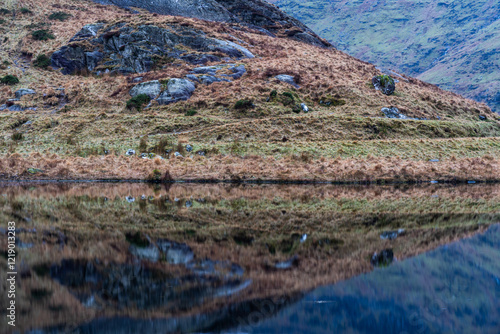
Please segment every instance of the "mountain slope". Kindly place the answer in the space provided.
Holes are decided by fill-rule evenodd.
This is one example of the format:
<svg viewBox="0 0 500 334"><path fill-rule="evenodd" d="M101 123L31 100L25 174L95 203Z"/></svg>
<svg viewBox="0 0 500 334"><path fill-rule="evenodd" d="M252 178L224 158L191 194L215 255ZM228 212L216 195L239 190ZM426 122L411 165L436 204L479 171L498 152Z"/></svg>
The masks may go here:
<svg viewBox="0 0 500 334"><path fill-rule="evenodd" d="M301 22L289 16L272 5L262 0L185 0L181 1L173 0L150 1L138 0L92 0L98 3L105 4L111 4L126 8L134 7L146 9L151 12L166 15L191 17L205 20L232 23L239 23L255 28L270 35L277 35L284 34L294 39L304 41L317 46L329 46L329 43L321 39L311 30Z"/></svg>
<svg viewBox="0 0 500 334"><path fill-rule="evenodd" d="M0 178L157 179L166 174L175 179L363 181L374 180L497 180L500 163L500 118L484 105L407 76L397 76L396 92L388 96L374 88L371 78L382 73L373 66L332 48L322 47L295 39L279 23L271 35L249 23L215 22L177 16L160 15L138 8L132 10L86 1L54 0L44 1L24 0L6 9L1 27L4 38L0 50L0 78L10 75L18 77L19 83L0 85ZM396 107L407 119L388 118L382 108ZM52 15L62 16L67 13L65 20L51 19ZM40 34L48 36L44 41L36 39Z"/></svg>
<svg viewBox="0 0 500 334"><path fill-rule="evenodd" d="M386 68L391 68L440 86L440 87L486 103L494 110L500 111L500 26L500 2L487 0L432 1L428 0L408 1L384 1L366 0L362 1L328 0L315 0L304 2L293 0L269 0L277 5L309 26L321 36L327 39L337 48L359 58Z"/></svg>

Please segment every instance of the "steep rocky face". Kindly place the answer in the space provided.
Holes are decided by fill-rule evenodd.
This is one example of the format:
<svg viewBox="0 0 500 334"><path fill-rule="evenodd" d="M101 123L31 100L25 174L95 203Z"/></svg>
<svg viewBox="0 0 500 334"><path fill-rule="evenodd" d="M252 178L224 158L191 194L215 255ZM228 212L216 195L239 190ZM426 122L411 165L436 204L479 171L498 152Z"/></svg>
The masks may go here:
<svg viewBox="0 0 500 334"><path fill-rule="evenodd" d="M363 60L376 64L385 68L391 68L437 85L441 87L488 104L493 109L500 113L500 53L496 50L500 49L500 2L485 0L474 1L470 0L438 1L425 0L411 1L378 1L314 0L305 2L297 0L268 0L309 26L322 37L327 39L337 48Z"/></svg>
<svg viewBox="0 0 500 334"><path fill-rule="evenodd" d="M166 15L182 16L214 21L233 23L239 23L258 30L269 35L276 36L284 36L303 41L317 46L326 47L330 46L330 44L318 36L310 29L298 20L288 15L281 11L275 6L261 0L185 0L181 1L173 0L155 0L151 1L139 0L92 0L100 4L115 5L122 7L134 7L143 8L151 12Z"/></svg>

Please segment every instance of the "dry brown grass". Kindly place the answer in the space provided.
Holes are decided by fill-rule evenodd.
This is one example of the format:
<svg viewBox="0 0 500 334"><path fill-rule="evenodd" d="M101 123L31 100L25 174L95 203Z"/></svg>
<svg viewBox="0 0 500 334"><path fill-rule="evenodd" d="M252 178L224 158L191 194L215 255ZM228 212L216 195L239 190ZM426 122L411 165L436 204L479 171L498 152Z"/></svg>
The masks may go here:
<svg viewBox="0 0 500 334"><path fill-rule="evenodd" d="M192 158L173 158L166 160L153 160L120 156L95 156L87 158L60 158L56 155L46 156L36 153L26 157L16 154L3 157L0 161L0 174L3 179L63 179L76 180L89 179L94 180L105 179L146 180L155 168L163 174L168 171L174 180L205 180L264 181L302 180L309 181L359 182L392 181L404 182L437 180L446 181L454 180L459 181L497 181L500 174L500 159L487 156L480 158L450 159L437 162L404 160L396 157L388 157L384 160L362 159L322 159L313 163L306 159L294 156L282 158L251 156L246 157L228 156L213 156L209 158L196 156ZM37 168L44 171L33 175L27 172L29 168Z"/></svg>
<svg viewBox="0 0 500 334"><path fill-rule="evenodd" d="M168 199L172 201L176 198L180 199L203 198L208 201L235 200L243 198L249 201L278 198L283 201L303 200L314 198L319 200L338 199L362 199L379 200L424 199L436 195L440 198L453 199L479 199L500 201L500 184L463 185L434 184L402 185L330 185L326 184L304 185L285 184L259 185L176 183L163 186L141 183L46 183L34 184L30 182L10 183L0 181L3 194L10 198L21 196L29 189L31 198L48 198L64 196L66 197L113 198L125 196L131 196L137 198L142 196Z"/></svg>

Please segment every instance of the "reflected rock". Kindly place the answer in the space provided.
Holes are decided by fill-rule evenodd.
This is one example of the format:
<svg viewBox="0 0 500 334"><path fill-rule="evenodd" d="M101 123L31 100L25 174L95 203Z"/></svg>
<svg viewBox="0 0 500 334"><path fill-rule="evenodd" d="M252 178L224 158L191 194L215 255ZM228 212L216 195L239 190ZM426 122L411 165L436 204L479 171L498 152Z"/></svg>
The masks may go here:
<svg viewBox="0 0 500 334"><path fill-rule="evenodd" d="M139 259L143 260L147 260L152 262L156 262L158 261L160 257L160 253L157 247L153 245L151 245L147 247L140 247L133 245L131 245L129 249L130 253Z"/></svg>
<svg viewBox="0 0 500 334"><path fill-rule="evenodd" d="M289 269L293 267L298 266L299 260L298 256L296 255L294 255L294 256L286 261L280 262L275 265L276 270L277 269L284 270Z"/></svg>
<svg viewBox="0 0 500 334"><path fill-rule="evenodd" d="M194 257L194 253L188 245L184 243L179 243L165 239L158 239L156 243L161 252L165 254L166 260L168 263L175 264L186 264L191 261L192 261Z"/></svg>
<svg viewBox="0 0 500 334"><path fill-rule="evenodd" d="M399 229L395 231L384 231L380 236L381 239L384 240L392 240L396 239L399 235L403 235L405 231L405 229Z"/></svg>
<svg viewBox="0 0 500 334"><path fill-rule="evenodd" d="M185 311L209 302L215 298L228 296L239 293L250 285L252 281L241 279L235 275L221 275L215 269L211 275L208 270L202 276L169 268L148 267L143 264L117 263L103 264L96 260L92 261L82 260L63 260L60 265L53 265L50 271L51 277L69 290L84 306L96 308L105 307L108 311L113 310L117 311L126 308L131 312L135 311L160 309L167 312ZM229 271L235 271L229 266Z"/></svg>
<svg viewBox="0 0 500 334"><path fill-rule="evenodd" d="M378 253L376 251L373 255L371 259L371 264L375 267L385 267L389 265L393 262L394 257L393 250L391 249L386 249Z"/></svg>

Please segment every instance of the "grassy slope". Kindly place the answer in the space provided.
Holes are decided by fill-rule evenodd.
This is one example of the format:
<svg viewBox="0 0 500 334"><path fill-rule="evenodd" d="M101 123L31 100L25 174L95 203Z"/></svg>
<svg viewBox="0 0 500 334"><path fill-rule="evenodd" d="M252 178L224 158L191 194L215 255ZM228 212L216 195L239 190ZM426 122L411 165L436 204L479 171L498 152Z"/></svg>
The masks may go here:
<svg viewBox="0 0 500 334"><path fill-rule="evenodd" d="M218 23L207 24L198 20L147 14L132 15L126 11L85 1L52 0L41 3L26 0L17 2L17 7L28 7L34 13L5 17L4 32L7 39L0 51L0 58L13 64L0 71L0 75L15 74L21 78L17 86L0 86L2 103L17 89L30 87L39 93L33 98L23 97L22 106L37 106L37 111L5 112L0 113L0 154L4 157L0 167L2 177L145 178L157 167L162 173L168 168L176 179L210 177L223 178L330 179L341 180L335 168L329 173L314 175L307 172L310 165L337 164L337 157L346 160L338 165L348 169L342 174L347 180L394 179L394 169L410 164L420 172L397 176L403 180L438 178L466 178L491 179L498 176L500 120L483 105L414 79L401 80L394 96L386 96L370 87L370 79L378 73L374 66L357 60L336 50L321 49L283 38L272 38L246 29L236 30ZM188 24L206 32L210 36L225 39L246 41L257 58L240 60L248 69L247 75L231 83L216 83L210 86L199 86L190 101L167 106L156 106L141 112L125 109L131 77L115 76L94 77L64 76L55 71L37 69L29 60L42 53L48 54L66 43L82 26L102 19L110 24L119 20L135 23L174 24ZM124 158L123 154L129 147L141 152L159 150L164 157L164 147L179 150L188 143L196 150L204 150L208 156L174 161L147 161L137 158ZM182 77L195 66L180 62L164 69L145 74L146 80ZM380 108L395 105L408 116L430 119L426 121L407 121L384 119ZM309 114L294 114L282 95L285 91L294 94L296 103L305 102L312 110ZM277 73L287 73L300 78L301 89L296 90L271 78ZM56 38L48 41L32 41L33 24L50 29ZM482 172L458 173L472 163L465 158L484 158ZM241 111L234 108L235 102L243 98L252 99L256 108ZM47 20L47 15L61 10L73 15L65 22ZM345 106L323 107L319 102L327 96L346 101ZM70 100L63 109L54 95L57 87L63 87ZM433 172L434 166L425 166L425 160L443 158L438 172ZM370 167L374 175L356 173L358 164ZM46 172L31 176L25 171L29 167L41 168ZM253 159L258 167L252 171L247 168L245 157ZM278 98L266 102L272 89L278 91ZM387 172L375 173L377 164L387 167ZM276 172L276 164L285 166L286 173ZM23 139L17 141L12 138L13 133L22 133ZM197 111L196 116L185 116L185 112L192 109ZM226 165L213 173L209 166ZM112 157L102 158L105 150L111 153ZM488 121L479 121L479 115L487 116ZM350 159L362 159L353 164Z"/></svg>
<svg viewBox="0 0 500 334"><path fill-rule="evenodd" d="M497 2L488 0L476 1L465 0L457 1L431 1L427 0L411 1L350 1L338 0L334 1L318 0L303 2L292 0L271 0L269 2L276 3L285 11L301 20L324 38L330 41L338 48L356 57L388 68L392 68L464 95L488 103L493 109L500 110L500 97L497 93L500 88L500 74L498 49L500 45L500 36L498 32L500 8Z"/></svg>

